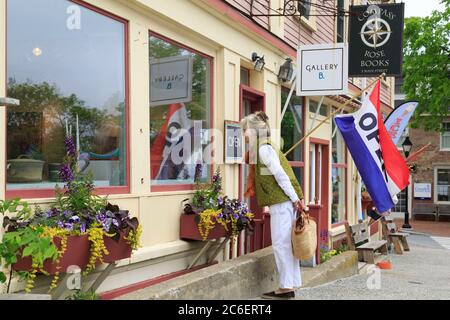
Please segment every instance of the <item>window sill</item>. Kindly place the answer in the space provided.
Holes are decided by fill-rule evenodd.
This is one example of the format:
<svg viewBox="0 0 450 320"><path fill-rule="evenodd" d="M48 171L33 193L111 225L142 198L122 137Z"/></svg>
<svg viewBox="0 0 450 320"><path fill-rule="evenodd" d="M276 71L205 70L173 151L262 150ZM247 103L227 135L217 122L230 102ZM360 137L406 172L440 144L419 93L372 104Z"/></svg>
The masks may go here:
<svg viewBox="0 0 450 320"><path fill-rule="evenodd" d="M15 198L28 199L34 202L34 200L39 201L44 201L42 202L48 201L55 198L56 196L54 189L44 189L40 190L30 189L22 189L20 190L12 190L6 191L6 198L11 199ZM130 194L130 186L119 186L117 187L112 187L104 188L100 187L94 189L94 195L105 196L123 194Z"/></svg>
<svg viewBox="0 0 450 320"><path fill-rule="evenodd" d="M193 191L194 189L194 185L192 184L182 184L176 185L178 184L174 184L172 185L154 185L150 187L151 192L162 192L181 191Z"/></svg>

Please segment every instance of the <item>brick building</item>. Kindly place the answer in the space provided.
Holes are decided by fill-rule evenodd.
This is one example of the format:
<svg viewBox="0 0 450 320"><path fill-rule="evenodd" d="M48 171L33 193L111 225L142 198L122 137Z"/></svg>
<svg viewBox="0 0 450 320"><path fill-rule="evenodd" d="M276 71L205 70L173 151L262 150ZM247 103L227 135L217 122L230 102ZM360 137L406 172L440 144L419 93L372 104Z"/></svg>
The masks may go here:
<svg viewBox="0 0 450 320"><path fill-rule="evenodd" d="M443 131L426 131L422 129L407 128L404 136L408 135L413 145L411 152L412 153L430 143L430 146L412 163L416 164L417 171L411 174L411 184L409 190L408 212L414 212L415 205L420 203L445 204L450 204L450 117L442 122ZM401 78L397 78L395 88L395 105L397 106L405 100L405 95L402 93L401 88L403 81ZM400 200L395 209L396 216L403 216L405 205L405 195L403 191L399 198ZM401 145L404 139L400 139L398 146L401 150Z"/></svg>

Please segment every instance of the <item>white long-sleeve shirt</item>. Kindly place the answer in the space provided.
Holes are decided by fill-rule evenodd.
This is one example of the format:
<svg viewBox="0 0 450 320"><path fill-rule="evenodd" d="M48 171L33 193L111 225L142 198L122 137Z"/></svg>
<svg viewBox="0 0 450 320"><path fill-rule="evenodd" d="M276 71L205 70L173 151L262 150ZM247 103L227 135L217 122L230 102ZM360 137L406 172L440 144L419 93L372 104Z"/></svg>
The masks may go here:
<svg viewBox="0 0 450 320"><path fill-rule="evenodd" d="M272 174L280 187L289 198L293 202L299 200L298 196L288 176L282 167L277 153L270 144L262 144L259 148L259 157L263 164L267 167L270 172L266 174Z"/></svg>

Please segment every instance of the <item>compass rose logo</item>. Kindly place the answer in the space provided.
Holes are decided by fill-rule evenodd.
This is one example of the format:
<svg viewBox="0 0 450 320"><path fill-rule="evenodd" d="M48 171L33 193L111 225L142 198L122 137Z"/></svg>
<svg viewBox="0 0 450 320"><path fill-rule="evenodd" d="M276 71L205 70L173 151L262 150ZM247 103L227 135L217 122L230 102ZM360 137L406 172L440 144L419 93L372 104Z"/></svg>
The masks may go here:
<svg viewBox="0 0 450 320"><path fill-rule="evenodd" d="M380 18L374 18L369 20L362 26L360 34L362 40L367 46L375 48L383 46L389 39L391 35L391 29L388 23L384 20Z"/></svg>

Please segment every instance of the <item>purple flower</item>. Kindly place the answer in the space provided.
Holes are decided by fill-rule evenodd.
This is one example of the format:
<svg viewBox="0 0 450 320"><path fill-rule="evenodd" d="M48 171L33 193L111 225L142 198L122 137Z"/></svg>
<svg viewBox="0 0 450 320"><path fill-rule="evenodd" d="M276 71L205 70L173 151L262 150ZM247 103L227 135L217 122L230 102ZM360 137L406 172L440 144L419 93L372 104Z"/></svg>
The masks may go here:
<svg viewBox="0 0 450 320"><path fill-rule="evenodd" d="M69 218L71 219L68 219L72 222L76 223L80 221L80 218L77 216L75 215Z"/></svg>
<svg viewBox="0 0 450 320"><path fill-rule="evenodd" d="M104 220L102 224L103 224L103 229L107 232L109 232L112 221L112 218L108 218Z"/></svg>
<svg viewBox="0 0 450 320"><path fill-rule="evenodd" d="M75 157L76 155L76 149L75 144L72 137L66 137L65 142L65 146L67 155L70 157Z"/></svg>
<svg viewBox="0 0 450 320"><path fill-rule="evenodd" d="M104 219L105 221L106 215L100 212L95 216L96 221L99 223L103 223Z"/></svg>
<svg viewBox="0 0 450 320"><path fill-rule="evenodd" d="M86 231L86 223L82 223L80 227L80 229L81 233L85 233Z"/></svg>
<svg viewBox="0 0 450 320"><path fill-rule="evenodd" d="M117 227L119 227L119 221L118 223L117 219L112 219L112 223Z"/></svg>
<svg viewBox="0 0 450 320"><path fill-rule="evenodd" d="M64 216L68 219L72 218L73 213L72 212L71 210L65 210L63 213Z"/></svg>
<svg viewBox="0 0 450 320"><path fill-rule="evenodd" d="M219 206L223 205L224 202L223 197L219 196L218 199L218 204Z"/></svg>
<svg viewBox="0 0 450 320"><path fill-rule="evenodd" d="M44 213L44 217L49 218L56 216L58 214L58 210L55 208L51 208L53 209L48 210Z"/></svg>
<svg viewBox="0 0 450 320"><path fill-rule="evenodd" d="M68 164L65 164L61 165L59 173L60 179L64 182L70 182L74 180L74 175L71 169Z"/></svg>
<svg viewBox="0 0 450 320"><path fill-rule="evenodd" d="M57 224L59 228L64 228L64 223L62 221L58 221Z"/></svg>
<svg viewBox="0 0 450 320"><path fill-rule="evenodd" d="M71 223L67 223L64 225L65 229L66 229L70 231L74 230L73 229L73 224Z"/></svg>

